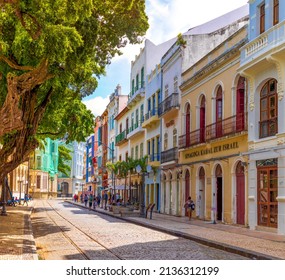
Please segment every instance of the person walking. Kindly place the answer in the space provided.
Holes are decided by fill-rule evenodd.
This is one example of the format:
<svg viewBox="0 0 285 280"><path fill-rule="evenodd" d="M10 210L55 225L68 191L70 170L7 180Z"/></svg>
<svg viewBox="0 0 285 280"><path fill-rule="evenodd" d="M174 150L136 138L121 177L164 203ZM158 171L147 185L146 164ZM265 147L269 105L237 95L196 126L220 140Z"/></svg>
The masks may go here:
<svg viewBox="0 0 285 280"><path fill-rule="evenodd" d="M105 190L103 197L104 209L107 210L107 206L108 196L107 192Z"/></svg>
<svg viewBox="0 0 285 280"><path fill-rule="evenodd" d="M85 207L87 207L88 197L86 193L84 196L84 201Z"/></svg>
<svg viewBox="0 0 285 280"><path fill-rule="evenodd" d="M192 211L195 210L195 206L194 202L191 198L191 196L189 196L185 203L184 207L185 207L186 210L187 208L189 220L191 220L192 216Z"/></svg>
<svg viewBox="0 0 285 280"><path fill-rule="evenodd" d="M94 198L92 192L89 196L89 200L88 198L89 202L89 208L91 208L93 204Z"/></svg>
<svg viewBox="0 0 285 280"><path fill-rule="evenodd" d="M27 194L24 195L24 199L23 206L24 206L26 202L27 207L28 205L28 199L29 199Z"/></svg>

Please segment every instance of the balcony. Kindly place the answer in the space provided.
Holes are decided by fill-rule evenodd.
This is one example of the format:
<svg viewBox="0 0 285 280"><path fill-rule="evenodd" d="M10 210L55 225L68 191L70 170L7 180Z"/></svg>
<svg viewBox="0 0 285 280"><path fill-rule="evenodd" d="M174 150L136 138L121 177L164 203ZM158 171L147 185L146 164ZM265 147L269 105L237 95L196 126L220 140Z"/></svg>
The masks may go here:
<svg viewBox="0 0 285 280"><path fill-rule="evenodd" d="M141 82L140 84L136 86L128 96L128 105L127 103L128 108L130 108L134 106L142 99L145 97L145 82Z"/></svg>
<svg viewBox="0 0 285 280"><path fill-rule="evenodd" d="M237 116L233 116L214 123L209 125L204 128L193 131L188 134L181 135L179 138L179 148L181 149L188 148L192 146L205 143L207 141L235 134L243 131L247 131L247 114L240 114Z"/></svg>
<svg viewBox="0 0 285 280"><path fill-rule="evenodd" d="M205 143L205 127L204 129L200 129L190 132L188 135L186 134L179 136L179 148L188 148L188 147L203 143Z"/></svg>
<svg viewBox="0 0 285 280"><path fill-rule="evenodd" d="M159 104L158 110L158 114L160 118L161 117L169 112L173 110L179 110L180 106L179 101L179 97L178 93L174 93L168 97L163 101Z"/></svg>
<svg viewBox="0 0 285 280"><path fill-rule="evenodd" d="M176 147L162 152L161 153L161 164L168 162L174 161L178 161L178 148Z"/></svg>
<svg viewBox="0 0 285 280"><path fill-rule="evenodd" d="M222 120L207 126L206 127L206 141L207 141L226 136L235 134L247 130L247 115L243 114L239 114L238 116L233 116Z"/></svg>
<svg viewBox="0 0 285 280"><path fill-rule="evenodd" d="M136 135L136 134L144 132L144 130L142 128L142 123L143 122L139 121L138 122L130 126L127 130L127 138L129 139Z"/></svg>
<svg viewBox="0 0 285 280"><path fill-rule="evenodd" d="M144 122L142 123L142 127L145 128L150 126L158 122L159 122L158 112L158 108L154 108L152 109L146 114L145 114L144 118Z"/></svg>
<svg viewBox="0 0 285 280"><path fill-rule="evenodd" d="M116 146L120 145L127 141L126 129L125 131L124 129L124 131L120 133L120 134L116 136L115 143Z"/></svg>
<svg viewBox="0 0 285 280"><path fill-rule="evenodd" d="M285 34L284 30L285 26L285 21L283 21L278 24L272 27L265 32L259 35L258 37L251 41L241 48L241 67L245 65L250 63L254 63L260 57L267 54L268 52L275 53L281 50L283 45L285 44Z"/></svg>

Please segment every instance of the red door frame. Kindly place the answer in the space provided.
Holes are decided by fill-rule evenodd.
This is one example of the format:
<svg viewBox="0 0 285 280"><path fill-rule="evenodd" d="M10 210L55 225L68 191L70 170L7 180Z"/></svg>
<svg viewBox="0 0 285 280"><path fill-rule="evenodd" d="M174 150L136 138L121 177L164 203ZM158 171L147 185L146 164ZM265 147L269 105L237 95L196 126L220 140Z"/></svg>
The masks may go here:
<svg viewBox="0 0 285 280"><path fill-rule="evenodd" d="M222 119L223 101L222 92L222 88L220 85L217 90L216 101L216 137L221 137L222 135Z"/></svg>

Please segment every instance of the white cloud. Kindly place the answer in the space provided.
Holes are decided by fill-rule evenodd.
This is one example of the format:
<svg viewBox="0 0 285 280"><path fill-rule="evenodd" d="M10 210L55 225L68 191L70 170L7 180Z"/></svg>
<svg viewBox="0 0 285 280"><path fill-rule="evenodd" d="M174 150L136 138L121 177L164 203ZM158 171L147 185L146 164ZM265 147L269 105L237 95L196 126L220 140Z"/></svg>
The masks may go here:
<svg viewBox="0 0 285 280"><path fill-rule="evenodd" d="M82 102L86 105L86 106L89 110L90 109L95 116L101 115L104 111L109 102L109 96L108 96L104 98L100 96L97 96L93 98Z"/></svg>

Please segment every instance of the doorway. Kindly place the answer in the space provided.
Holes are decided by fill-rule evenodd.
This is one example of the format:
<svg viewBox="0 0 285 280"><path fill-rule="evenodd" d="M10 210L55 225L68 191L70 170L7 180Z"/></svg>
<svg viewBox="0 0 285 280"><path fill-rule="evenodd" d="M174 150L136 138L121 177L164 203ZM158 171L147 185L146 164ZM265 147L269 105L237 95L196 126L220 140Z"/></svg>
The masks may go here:
<svg viewBox="0 0 285 280"><path fill-rule="evenodd" d="M216 169L217 190L216 193L216 218L218 221L222 221L223 207L223 182L222 173L222 169L220 165L218 165Z"/></svg>
<svg viewBox="0 0 285 280"><path fill-rule="evenodd" d="M245 223L245 182L244 167L243 167L241 162L239 162L236 168L236 212L237 214L236 219L236 223L242 225L246 224Z"/></svg>

